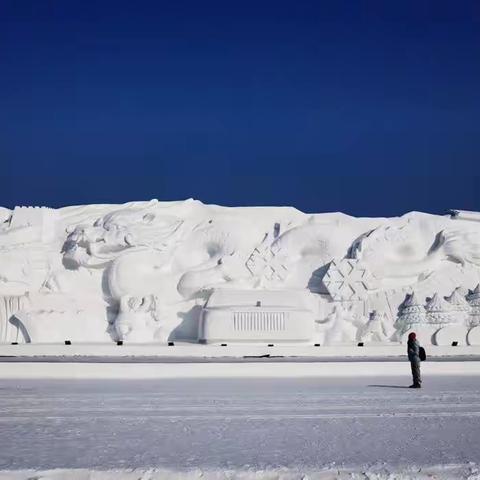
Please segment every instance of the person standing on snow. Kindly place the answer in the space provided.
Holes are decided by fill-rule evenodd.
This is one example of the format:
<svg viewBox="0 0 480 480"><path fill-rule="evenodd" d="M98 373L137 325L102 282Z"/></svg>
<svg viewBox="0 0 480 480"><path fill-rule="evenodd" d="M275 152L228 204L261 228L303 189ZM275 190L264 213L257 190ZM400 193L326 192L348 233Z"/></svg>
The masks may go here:
<svg viewBox="0 0 480 480"><path fill-rule="evenodd" d="M411 368L413 379L413 384L408 388L421 388L421 384L422 382L421 378L420 363L421 362L420 355L420 346L416 338L416 334L413 332L411 332L408 337L407 348L408 358L411 364Z"/></svg>

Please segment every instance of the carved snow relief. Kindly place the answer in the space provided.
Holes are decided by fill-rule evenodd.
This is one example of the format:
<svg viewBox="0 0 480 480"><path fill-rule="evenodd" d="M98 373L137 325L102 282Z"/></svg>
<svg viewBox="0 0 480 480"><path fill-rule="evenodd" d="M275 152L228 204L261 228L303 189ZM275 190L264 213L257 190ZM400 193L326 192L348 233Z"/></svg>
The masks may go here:
<svg viewBox="0 0 480 480"><path fill-rule="evenodd" d="M437 216L413 212L398 218L354 218L340 213L308 215L292 208L231 208L205 205L198 201L162 202L156 200L115 205L90 205L55 209L23 207L0 211L0 342L41 342L69 340L87 342L157 342L178 341L214 343L227 342L304 342L325 345L368 343L394 344L404 340L410 331L416 331L423 342L444 345L480 344L480 230L479 213L455 211L451 216Z"/></svg>

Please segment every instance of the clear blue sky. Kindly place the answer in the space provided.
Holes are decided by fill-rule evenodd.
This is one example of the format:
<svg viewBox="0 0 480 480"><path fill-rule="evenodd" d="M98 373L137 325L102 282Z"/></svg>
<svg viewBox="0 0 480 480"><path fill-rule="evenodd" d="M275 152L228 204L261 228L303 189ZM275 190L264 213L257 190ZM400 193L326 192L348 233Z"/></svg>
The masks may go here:
<svg viewBox="0 0 480 480"><path fill-rule="evenodd" d="M292 205L309 212L337 211L368 216L398 215L413 209L442 214L448 208L480 209L480 2L476 1L260 1L176 1L0 0L0 205L30 204L56 206L81 203L114 202L155 198L166 200L194 197L209 203L232 205Z"/></svg>

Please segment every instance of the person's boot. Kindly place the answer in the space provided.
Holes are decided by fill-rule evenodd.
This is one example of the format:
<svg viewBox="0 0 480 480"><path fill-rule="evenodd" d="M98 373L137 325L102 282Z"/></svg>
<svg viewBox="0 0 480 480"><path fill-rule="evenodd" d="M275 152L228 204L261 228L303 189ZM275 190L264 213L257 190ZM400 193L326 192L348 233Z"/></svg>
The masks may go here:
<svg viewBox="0 0 480 480"><path fill-rule="evenodd" d="M408 387L410 388L421 388L421 385L419 384L412 384L412 385Z"/></svg>

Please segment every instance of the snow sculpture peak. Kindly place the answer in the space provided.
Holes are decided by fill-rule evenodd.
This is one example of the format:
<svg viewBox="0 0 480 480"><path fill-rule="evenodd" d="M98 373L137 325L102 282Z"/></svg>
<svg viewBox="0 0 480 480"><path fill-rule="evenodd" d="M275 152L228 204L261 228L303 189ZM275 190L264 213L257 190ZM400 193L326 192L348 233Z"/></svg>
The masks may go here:
<svg viewBox="0 0 480 480"><path fill-rule="evenodd" d="M454 313L452 314L458 324L469 324L469 315L471 308L464 295L462 287L457 287L449 297L445 297L446 301L450 304Z"/></svg>
<svg viewBox="0 0 480 480"><path fill-rule="evenodd" d="M417 297L417 296L414 291L412 294L408 295L406 299L403 304L403 308L406 308L416 306L421 306L423 309L423 302L420 302Z"/></svg>
<svg viewBox="0 0 480 480"><path fill-rule="evenodd" d="M467 297L468 299L468 300L476 298L480 298L480 284L477 284L477 285L474 290L469 293Z"/></svg>
<svg viewBox="0 0 480 480"><path fill-rule="evenodd" d="M437 293L435 293L429 300L428 298L425 308L427 312L442 312L451 310L451 308L450 304Z"/></svg>
<svg viewBox="0 0 480 480"><path fill-rule="evenodd" d="M468 308L468 303L465 298L462 294L461 294L459 286L458 288L454 290L450 296L445 297L445 300L451 305L455 307L463 307L467 306Z"/></svg>
<svg viewBox="0 0 480 480"><path fill-rule="evenodd" d="M455 308L447 301L436 293L428 300L426 305L427 319L427 323L438 325L442 325L457 324L460 322L460 319Z"/></svg>

